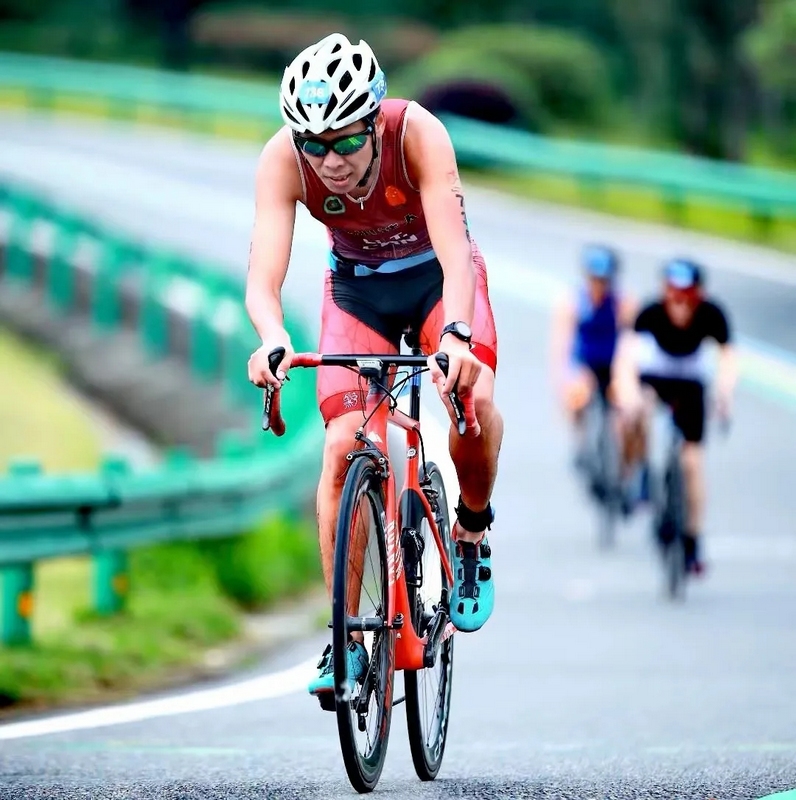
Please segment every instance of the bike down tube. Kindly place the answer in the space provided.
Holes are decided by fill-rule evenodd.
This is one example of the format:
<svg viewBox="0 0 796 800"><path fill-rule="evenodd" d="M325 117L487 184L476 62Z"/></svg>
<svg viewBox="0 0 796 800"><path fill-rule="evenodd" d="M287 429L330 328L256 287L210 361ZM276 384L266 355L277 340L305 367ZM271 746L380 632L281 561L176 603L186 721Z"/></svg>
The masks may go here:
<svg viewBox="0 0 796 800"><path fill-rule="evenodd" d="M393 472L389 469L383 483L384 489L385 517L388 522L385 526L385 545L387 560L387 607L385 621L391 628L395 625L398 615L402 612L404 627L408 622L411 629L411 623L404 607L406 603L400 604L400 593L396 593L396 586L400 580L403 567L403 560L400 542L399 523L396 504L395 480ZM389 462L386 443L389 409L383 401L384 391L372 385L366 398L365 413L367 421L363 434L365 439L376 448L388 466ZM397 635L399 639L403 630L398 630Z"/></svg>
<svg viewBox="0 0 796 800"><path fill-rule="evenodd" d="M424 640L419 638L413 628L403 567L403 552L400 539L402 525L398 511L394 473L390 470L385 480L385 516L389 522L385 528L388 577L388 605L386 620L392 628L400 618L400 628L396 629L395 669L423 669ZM382 402L383 392L374 386L367 396L365 414L369 419L364 435L388 459L386 440L390 414L389 408ZM401 412L401 418L398 424L407 430L407 441L414 441L415 455L407 460L406 484L418 491L417 465L419 437L416 431L417 422Z"/></svg>
<svg viewBox="0 0 796 800"><path fill-rule="evenodd" d="M424 668L424 654L427 637L418 635L411 622L411 612L405 574L403 570L403 553L401 549L399 556L398 572L395 585L390 587L392 592L395 612L403 614L404 626L397 633L395 658L397 670L418 670ZM434 536L436 545L449 582L452 586L452 573L447 552L445 552L436 522L427 499L420 487L418 475L418 462L420 457L418 423L414 419L415 425L407 428L406 444L407 448L406 461L406 471L401 496L400 508L404 508L403 499L411 496L419 498L424 513ZM395 533L396 537L403 531L404 521L399 513ZM454 631L446 631L445 639Z"/></svg>

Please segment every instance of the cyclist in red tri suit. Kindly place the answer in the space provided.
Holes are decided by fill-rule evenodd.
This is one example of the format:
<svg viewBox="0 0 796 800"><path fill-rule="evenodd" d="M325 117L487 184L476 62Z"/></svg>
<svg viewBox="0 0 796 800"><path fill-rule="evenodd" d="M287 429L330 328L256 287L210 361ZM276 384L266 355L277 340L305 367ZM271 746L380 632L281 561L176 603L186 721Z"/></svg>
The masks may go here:
<svg viewBox="0 0 796 800"><path fill-rule="evenodd" d="M302 51L284 72L279 103L285 124L263 147L256 173L256 207L246 291L246 308L263 345L249 358L249 378L256 386L280 385L294 353L284 323L280 296L289 263L297 201L328 228L330 249L326 270L319 351L333 353L395 353L407 328L417 332L425 353L445 352L451 360L447 379L431 357L430 372L443 400L455 383L461 396L473 395L478 425L469 435L459 436L452 427L448 445L461 488L453 531L451 619L459 631L477 631L493 612L494 594L490 546L485 535L494 518L491 502L504 421L493 400L498 347L483 257L469 233L462 189L452 144L442 122L415 102L386 98L386 80L370 47L362 40L355 46L342 34L333 34ZM362 422L363 403L357 374L343 368L326 367L318 372L318 402L327 430L317 502L320 547L327 589L331 592L334 532L353 434ZM309 690L313 695L333 690L331 651L327 646ZM367 667L367 654L360 640L349 643L349 681L358 679ZM268 353L278 346L287 350L274 379L268 367Z"/></svg>

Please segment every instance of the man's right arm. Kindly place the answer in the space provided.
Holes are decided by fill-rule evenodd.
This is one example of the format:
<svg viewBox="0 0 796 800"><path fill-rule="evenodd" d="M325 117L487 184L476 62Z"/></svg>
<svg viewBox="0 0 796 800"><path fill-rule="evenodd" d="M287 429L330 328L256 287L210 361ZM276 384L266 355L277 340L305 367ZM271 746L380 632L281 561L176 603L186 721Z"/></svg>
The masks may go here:
<svg viewBox="0 0 796 800"><path fill-rule="evenodd" d="M570 297L562 297L556 304L553 314L552 327L550 343L551 367L551 376L555 390L559 392L563 390L568 371L574 338L574 333L576 322L576 311L575 306Z"/></svg>
<svg viewBox="0 0 796 800"><path fill-rule="evenodd" d="M295 222L295 206L301 195L301 183L297 165L290 144L287 131L283 129L266 144L259 158L255 180L255 216L251 239L245 298L245 307L250 319L263 344L252 356L249 363L249 377L257 386L264 386L266 382L274 382L267 365L267 356L271 349L280 346L286 348L286 357L279 371L287 372L292 351L289 335L284 327L281 292L288 268Z"/></svg>

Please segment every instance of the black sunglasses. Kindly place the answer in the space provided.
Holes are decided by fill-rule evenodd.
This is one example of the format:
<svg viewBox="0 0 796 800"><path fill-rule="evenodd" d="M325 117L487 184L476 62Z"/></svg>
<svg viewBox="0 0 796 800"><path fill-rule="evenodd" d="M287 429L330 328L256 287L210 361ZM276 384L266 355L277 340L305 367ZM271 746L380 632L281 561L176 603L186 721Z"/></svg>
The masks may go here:
<svg viewBox="0 0 796 800"><path fill-rule="evenodd" d="M294 133L294 140L296 144L305 154L315 157L325 157L331 149L337 154L343 156L351 155L361 150L365 145L369 136L374 130L373 125L369 123L363 131L343 136L330 140L325 140L313 137L305 137Z"/></svg>

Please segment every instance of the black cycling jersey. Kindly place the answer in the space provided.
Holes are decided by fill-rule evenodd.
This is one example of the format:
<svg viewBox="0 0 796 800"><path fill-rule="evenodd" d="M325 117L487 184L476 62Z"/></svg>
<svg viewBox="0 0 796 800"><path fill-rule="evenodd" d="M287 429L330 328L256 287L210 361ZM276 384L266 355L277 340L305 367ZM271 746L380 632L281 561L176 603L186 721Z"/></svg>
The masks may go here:
<svg viewBox="0 0 796 800"><path fill-rule="evenodd" d="M703 301L697 308L689 325L685 328L679 328L670 321L662 302L656 302L648 305L638 314L634 327L635 331L640 333L647 332L652 334L661 350L671 356L686 356L695 353L705 339L711 338L720 344L726 344L732 339L727 316L718 304L711 301Z"/></svg>

